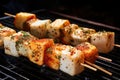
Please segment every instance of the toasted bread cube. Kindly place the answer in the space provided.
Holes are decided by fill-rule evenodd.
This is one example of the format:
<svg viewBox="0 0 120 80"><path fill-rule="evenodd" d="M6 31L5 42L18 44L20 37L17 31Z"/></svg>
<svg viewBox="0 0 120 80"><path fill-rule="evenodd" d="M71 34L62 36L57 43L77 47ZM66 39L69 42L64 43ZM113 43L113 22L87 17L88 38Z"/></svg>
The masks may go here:
<svg viewBox="0 0 120 80"><path fill-rule="evenodd" d="M4 44L3 43L4 37L10 36L11 35L17 32L11 28L4 26L0 28L0 48L3 48Z"/></svg>
<svg viewBox="0 0 120 80"><path fill-rule="evenodd" d="M30 28L30 33L38 38L45 38L47 33L47 27L50 26L51 20L48 19L44 20L35 19L37 20L34 19L32 19L26 23Z"/></svg>
<svg viewBox="0 0 120 80"><path fill-rule="evenodd" d="M60 70L72 76L79 74L84 70L84 66L81 65L81 63L84 63L84 53L79 50L78 51L75 47L67 46L66 47L63 51L62 49L62 52L60 60Z"/></svg>
<svg viewBox="0 0 120 80"><path fill-rule="evenodd" d="M28 57L30 61L38 65L43 65L44 61L44 56L46 49L53 45L54 45L54 43L52 39L42 39L38 40L33 40L29 42L29 50L31 50L29 54L28 52Z"/></svg>
<svg viewBox="0 0 120 80"><path fill-rule="evenodd" d="M14 22L15 27L21 30L26 30L29 28L26 29L26 26L24 25L25 23L26 22L31 19L36 19L36 15L31 13L23 12L19 12L18 14L17 12Z"/></svg>
<svg viewBox="0 0 120 80"><path fill-rule="evenodd" d="M91 36L91 41L90 39L91 43L91 44L95 45L100 53L108 53L113 50L114 46L113 44L114 44L115 33L113 32L98 32L92 35Z"/></svg>
<svg viewBox="0 0 120 80"><path fill-rule="evenodd" d="M92 63L94 63L96 60L99 54L98 53L98 49L93 45L88 42L84 42L79 44L76 46L77 49L82 51L84 53L85 59L86 60Z"/></svg>
<svg viewBox="0 0 120 80"><path fill-rule="evenodd" d="M71 24L70 23L69 20L61 19L56 19L56 20L52 22L50 26L49 26L47 30L48 30L47 36L50 38L54 39L55 42L60 42L60 38L62 34L61 34L60 30L62 30L60 29L67 26Z"/></svg>

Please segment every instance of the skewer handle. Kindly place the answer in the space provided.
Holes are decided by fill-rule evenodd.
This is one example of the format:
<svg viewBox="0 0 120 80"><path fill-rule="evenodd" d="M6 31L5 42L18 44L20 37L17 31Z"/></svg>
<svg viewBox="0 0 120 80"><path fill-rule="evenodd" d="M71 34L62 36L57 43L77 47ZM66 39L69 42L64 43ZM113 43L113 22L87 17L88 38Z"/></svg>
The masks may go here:
<svg viewBox="0 0 120 80"><path fill-rule="evenodd" d="M84 62L98 69L107 74L111 76L112 74L112 73L106 70L99 66L94 64L87 61Z"/></svg>

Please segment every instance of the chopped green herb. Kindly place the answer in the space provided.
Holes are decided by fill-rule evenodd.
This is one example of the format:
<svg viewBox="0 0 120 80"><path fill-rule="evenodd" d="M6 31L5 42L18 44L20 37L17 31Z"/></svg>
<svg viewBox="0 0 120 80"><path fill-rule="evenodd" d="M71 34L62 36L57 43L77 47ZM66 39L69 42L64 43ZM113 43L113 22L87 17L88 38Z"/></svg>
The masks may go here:
<svg viewBox="0 0 120 80"><path fill-rule="evenodd" d="M14 39L15 36L11 36L11 39Z"/></svg>
<svg viewBox="0 0 120 80"><path fill-rule="evenodd" d="M61 58L60 54L58 57L57 55L57 59L60 59Z"/></svg>
<svg viewBox="0 0 120 80"><path fill-rule="evenodd" d="M27 32L23 31L20 31L23 33L23 37L27 37L31 35Z"/></svg>
<svg viewBox="0 0 120 80"><path fill-rule="evenodd" d="M52 52L51 48L49 48L46 50L48 51L46 52L51 54Z"/></svg>

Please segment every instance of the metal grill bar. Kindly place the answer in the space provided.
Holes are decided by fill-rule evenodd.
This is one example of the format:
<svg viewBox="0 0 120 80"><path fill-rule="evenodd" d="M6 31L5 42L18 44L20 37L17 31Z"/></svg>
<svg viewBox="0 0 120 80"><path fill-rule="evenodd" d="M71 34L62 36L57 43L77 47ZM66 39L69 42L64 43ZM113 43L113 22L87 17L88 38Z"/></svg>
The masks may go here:
<svg viewBox="0 0 120 80"><path fill-rule="evenodd" d="M5 80L9 78L13 80L17 80L11 76L7 74L2 72L1 70L0 72L0 78L1 80Z"/></svg>
<svg viewBox="0 0 120 80"><path fill-rule="evenodd" d="M14 80L14 79L12 76L15 76L16 77L19 79L26 80L30 80L28 78L24 77L24 76L17 73L8 68L4 66L0 65L0 69L3 71L1 73L5 74L7 78L8 77L9 77L13 79ZM9 75L9 74L13 75L11 76L9 76ZM10 73L8 74L7 73L8 71ZM5 71L6 73L6 74L4 73Z"/></svg>

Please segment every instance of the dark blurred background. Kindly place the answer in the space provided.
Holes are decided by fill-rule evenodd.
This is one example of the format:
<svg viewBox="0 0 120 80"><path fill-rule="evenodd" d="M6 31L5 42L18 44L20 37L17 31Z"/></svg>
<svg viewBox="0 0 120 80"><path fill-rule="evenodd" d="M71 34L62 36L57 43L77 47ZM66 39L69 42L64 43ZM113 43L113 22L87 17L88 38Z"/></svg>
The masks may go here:
<svg viewBox="0 0 120 80"><path fill-rule="evenodd" d="M0 3L0 17L5 16L4 13L4 12L8 12L9 13L14 14L18 12L24 11L29 12L34 10L43 9L47 9L56 11L67 14L82 18L94 21L99 22L113 26L119 27L120 26L119 22L120 16L119 12L120 8L119 8L120 6L116 0L93 0L95 1L89 0L4 0L4 1L2 0Z"/></svg>

